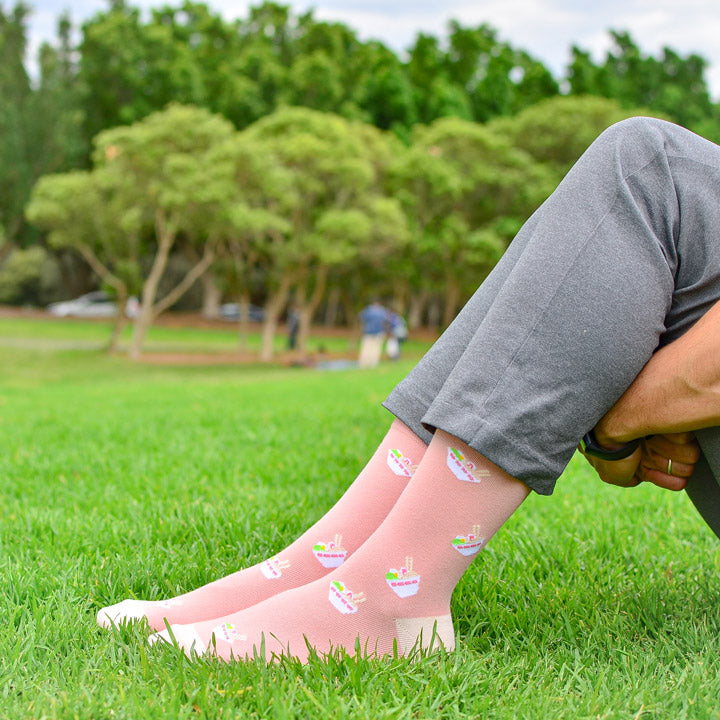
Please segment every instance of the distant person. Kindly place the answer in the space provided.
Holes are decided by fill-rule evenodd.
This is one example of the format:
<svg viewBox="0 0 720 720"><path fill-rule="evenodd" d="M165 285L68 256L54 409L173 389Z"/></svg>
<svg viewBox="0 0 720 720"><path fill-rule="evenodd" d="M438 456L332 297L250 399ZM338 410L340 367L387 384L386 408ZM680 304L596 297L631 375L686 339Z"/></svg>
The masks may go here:
<svg viewBox="0 0 720 720"><path fill-rule="evenodd" d="M293 306L291 306L288 311L287 318L288 346L289 351L297 348L297 341L300 325L300 315L297 309Z"/></svg>
<svg viewBox="0 0 720 720"><path fill-rule="evenodd" d="M362 336L360 346L358 366L362 368L372 368L377 366L381 360L383 346L389 325L390 316L388 310L375 299L361 311L360 316L362 327Z"/></svg>
<svg viewBox="0 0 720 720"><path fill-rule="evenodd" d="M386 343L385 351L389 359L395 361L400 358L402 346L406 339L408 334L407 327L403 318L399 313L391 312L389 315L389 336Z"/></svg>
<svg viewBox="0 0 720 720"><path fill-rule="evenodd" d="M321 654L343 647L348 653L384 657L434 645L455 647L450 596L467 567L531 491L549 496L579 443L603 481L630 486L646 481L668 489L685 489L710 526L720 532L720 147L660 119L634 118L611 127L595 141L539 210L526 222L496 267L421 362L392 392L383 404L395 417L373 457L335 506L301 537L258 564L166 602L129 600L99 611L101 625L141 616L158 632L153 641L175 639L185 651L242 661L260 650L307 659L311 648ZM318 444L333 452L329 427L318 426ZM622 537L600 543L622 555ZM472 598L482 607L495 603L491 597Z"/></svg>

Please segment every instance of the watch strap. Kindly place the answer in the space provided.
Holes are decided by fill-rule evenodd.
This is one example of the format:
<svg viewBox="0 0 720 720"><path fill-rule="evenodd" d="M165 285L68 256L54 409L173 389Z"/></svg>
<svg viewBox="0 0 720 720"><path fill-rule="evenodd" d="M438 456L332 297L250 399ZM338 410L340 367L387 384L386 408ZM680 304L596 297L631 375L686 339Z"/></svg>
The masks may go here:
<svg viewBox="0 0 720 720"><path fill-rule="evenodd" d="M592 429L582 438L581 447L584 453L608 461L615 461L624 459L628 457L636 450L640 443L639 439L634 440L626 444L619 448L612 450L605 448L598 443Z"/></svg>

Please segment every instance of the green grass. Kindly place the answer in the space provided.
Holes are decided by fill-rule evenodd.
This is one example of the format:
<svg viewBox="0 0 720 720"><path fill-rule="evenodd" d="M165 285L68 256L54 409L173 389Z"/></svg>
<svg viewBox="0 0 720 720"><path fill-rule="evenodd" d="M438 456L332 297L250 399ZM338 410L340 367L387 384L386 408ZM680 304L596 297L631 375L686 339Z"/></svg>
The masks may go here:
<svg viewBox="0 0 720 720"><path fill-rule="evenodd" d="M94 626L97 608L131 595L152 599L187 590L278 551L330 506L362 466L390 422L379 403L413 363L387 364L375 371L324 372L255 366L169 368L136 364L90 351L42 351L4 346L0 356L0 718L463 718L720 718L720 546L684 496L644 487L629 491L603 486L580 460L574 460L551 499L531 496L466 573L452 600L459 644L455 654L416 660L313 662L307 666L189 662L173 650L147 649L140 628L109 633Z"/></svg>
<svg viewBox="0 0 720 720"><path fill-rule="evenodd" d="M101 350L107 345L111 334L111 322L106 320L62 319L32 316L28 317L0 317L0 350L4 347L38 350L58 350L62 349ZM237 323L229 322L220 326L204 327L179 327L164 325L156 325L150 328L145 345L146 353L183 352L194 353L232 353L238 350L240 343ZM349 332L332 334L316 333L309 338L308 349L311 354L323 349L332 353L354 353L357 346L358 336ZM255 354L260 348L259 325L251 325L245 340L244 350ZM418 358L427 346L426 342L411 340L404 346L405 353ZM275 349L280 352L286 348L286 336L281 325L275 339ZM129 347L132 333L131 326L127 326L121 336L120 349L125 350Z"/></svg>

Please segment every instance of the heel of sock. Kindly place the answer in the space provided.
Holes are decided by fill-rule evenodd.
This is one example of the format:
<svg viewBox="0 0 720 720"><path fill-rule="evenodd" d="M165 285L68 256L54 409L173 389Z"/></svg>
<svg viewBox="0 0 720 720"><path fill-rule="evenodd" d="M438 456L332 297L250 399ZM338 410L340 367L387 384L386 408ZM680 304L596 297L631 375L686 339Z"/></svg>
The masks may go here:
<svg viewBox="0 0 720 720"><path fill-rule="evenodd" d="M417 647L437 649L444 648L447 652L455 649L455 636L451 614L438 616L396 619L396 629L399 648L403 654L407 654Z"/></svg>

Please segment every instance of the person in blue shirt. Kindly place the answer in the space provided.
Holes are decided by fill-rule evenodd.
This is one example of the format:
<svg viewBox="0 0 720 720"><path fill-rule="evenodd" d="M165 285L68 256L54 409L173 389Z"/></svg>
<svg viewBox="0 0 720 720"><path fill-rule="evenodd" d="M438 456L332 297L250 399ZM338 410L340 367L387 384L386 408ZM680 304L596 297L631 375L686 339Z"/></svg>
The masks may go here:
<svg viewBox="0 0 720 720"><path fill-rule="evenodd" d="M360 367L365 368L375 367L379 364L386 335L390 325L390 312L375 298L371 303L361 311L360 318L362 325L362 336L358 363Z"/></svg>

